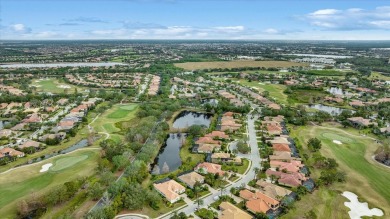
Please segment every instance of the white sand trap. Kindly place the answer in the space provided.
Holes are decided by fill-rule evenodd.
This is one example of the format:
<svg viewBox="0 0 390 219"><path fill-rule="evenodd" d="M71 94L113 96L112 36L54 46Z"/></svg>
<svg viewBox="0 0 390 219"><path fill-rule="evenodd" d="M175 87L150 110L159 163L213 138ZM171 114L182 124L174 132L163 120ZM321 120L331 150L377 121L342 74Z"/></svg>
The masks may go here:
<svg viewBox="0 0 390 219"><path fill-rule="evenodd" d="M54 164L51 163L46 164L42 165L40 172L45 172Z"/></svg>
<svg viewBox="0 0 390 219"><path fill-rule="evenodd" d="M333 143L340 145L342 144L342 142L338 140L333 140Z"/></svg>
<svg viewBox="0 0 390 219"><path fill-rule="evenodd" d="M67 89L71 88L71 86L67 85L60 85L56 87L60 88Z"/></svg>
<svg viewBox="0 0 390 219"><path fill-rule="evenodd" d="M351 201L349 202L344 202L345 206L351 209L348 213L351 219L361 219L361 217L366 216L370 217L375 216L382 216L384 215L382 210L377 208L375 208L369 209L368 204L367 202L359 202L358 197L357 195L351 192L345 191L342 195Z"/></svg>

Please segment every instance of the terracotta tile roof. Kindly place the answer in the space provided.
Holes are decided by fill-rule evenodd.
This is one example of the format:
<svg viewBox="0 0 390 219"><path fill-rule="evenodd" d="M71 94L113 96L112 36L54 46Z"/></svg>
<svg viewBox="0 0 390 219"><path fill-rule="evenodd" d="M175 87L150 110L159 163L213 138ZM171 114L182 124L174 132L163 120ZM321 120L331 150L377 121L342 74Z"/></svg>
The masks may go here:
<svg viewBox="0 0 390 219"><path fill-rule="evenodd" d="M228 202L222 202L219 206L222 212L220 216L219 215L219 219L252 219L253 217L249 214L242 210L232 204Z"/></svg>
<svg viewBox="0 0 390 219"><path fill-rule="evenodd" d="M272 143L273 150L276 151L280 151L291 152L291 150L288 144L274 143L273 145Z"/></svg>
<svg viewBox="0 0 390 219"><path fill-rule="evenodd" d="M185 191L185 187L173 180L170 180L162 183L154 184L153 185L157 191L158 190L161 194L163 194L165 198L169 201L171 201L176 199L180 196L178 195L182 193Z"/></svg>
<svg viewBox="0 0 390 219"><path fill-rule="evenodd" d="M195 184L197 182L203 183L204 181L204 177L201 175L195 172L189 172L191 173L184 174L178 177L179 179L190 187L192 188Z"/></svg>
<svg viewBox="0 0 390 219"><path fill-rule="evenodd" d="M271 208L264 200L258 199L253 199L255 200L250 200L246 202L246 205L247 209L251 211L251 212L258 213L262 212L265 213L271 209Z"/></svg>
<svg viewBox="0 0 390 219"><path fill-rule="evenodd" d="M206 173L210 173L215 174L222 175L226 172L224 171L222 171L222 166L218 164L215 164L207 162L204 162L199 164L195 167L195 171L200 172L205 171Z"/></svg>
<svg viewBox="0 0 390 219"><path fill-rule="evenodd" d="M205 135L205 137L211 137L213 138L217 137L223 139L228 139L229 137L230 136L224 133L226 132L220 131L213 131L210 133Z"/></svg>

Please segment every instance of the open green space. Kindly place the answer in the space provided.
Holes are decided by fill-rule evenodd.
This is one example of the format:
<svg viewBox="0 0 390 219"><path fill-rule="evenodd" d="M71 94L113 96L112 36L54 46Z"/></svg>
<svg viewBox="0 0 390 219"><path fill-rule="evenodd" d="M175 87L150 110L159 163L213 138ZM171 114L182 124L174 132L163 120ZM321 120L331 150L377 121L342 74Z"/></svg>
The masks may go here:
<svg viewBox="0 0 390 219"><path fill-rule="evenodd" d="M357 130L351 129L344 129L339 125L334 123L330 124L325 124L322 126L291 127L291 136L298 139L302 145L304 154L309 152L306 146L307 141L314 136L322 141L322 147L320 151L323 156L336 159L339 165L340 170L344 171L347 175L345 183L336 183L328 187L322 187L315 191L314 194L304 196L301 201L295 203L295 208L290 211L284 218L296 218L303 217L304 213L313 209L317 215L321 215L321 218L347 218L348 208L344 206L343 202L347 200L340 194L345 191L350 191L358 195L359 199L362 201L368 202L370 207L374 207L382 209L388 218L390 214L390 188L389 184L390 178L390 169L382 166L373 160L371 157L379 145L373 140L365 136L361 136ZM320 170L312 169L312 177L315 179L319 177ZM338 140L342 142L342 145L335 144L332 140Z"/></svg>
<svg viewBox="0 0 390 219"><path fill-rule="evenodd" d="M91 149L81 149L69 154L61 155L48 159L43 162L21 167L0 175L0 212L1 218L15 218L16 208L16 203L23 198L27 197L30 194L35 193L39 194L48 190L53 187L75 179L81 177L86 177L93 174L97 165L97 161L99 154L99 149ZM48 171L40 173L42 165L50 163L54 164ZM76 163L73 159L79 159ZM53 167L56 171L52 171Z"/></svg>
<svg viewBox="0 0 390 219"><path fill-rule="evenodd" d="M123 133L121 133L121 123L129 121L134 118L135 118L138 106L137 104L116 104L106 111L98 116L99 117L90 124L93 128L95 132L106 133L110 136L109 138L115 141L121 141L123 138ZM96 114L89 117L90 122L97 116Z"/></svg>
<svg viewBox="0 0 390 219"><path fill-rule="evenodd" d="M346 75L347 72L343 71L335 70L308 70L306 71L298 71L298 73L303 74L309 75L324 76L342 76Z"/></svg>
<svg viewBox="0 0 390 219"><path fill-rule="evenodd" d="M48 170L53 171L59 171L61 170L72 166L79 162L80 162L88 158L88 155L80 155L78 156L69 156L62 158L59 159L54 162L52 167Z"/></svg>
<svg viewBox="0 0 390 219"><path fill-rule="evenodd" d="M67 92L68 93L82 92L86 89L81 87L66 83L63 81L58 80L60 79L51 78L49 79L33 79L32 82L31 86L32 86L36 87L36 91L41 92L59 93L63 93Z"/></svg>
<svg viewBox="0 0 390 219"><path fill-rule="evenodd" d="M390 74L388 74L388 76L385 75L378 72L372 72L369 78L369 79L373 80L371 79L376 79L381 80L390 81Z"/></svg>
<svg viewBox="0 0 390 219"><path fill-rule="evenodd" d="M288 95L288 103L292 105L294 105L302 103L309 104L307 103L312 103L316 100L321 100L328 94L323 91L317 90L297 89L293 90L292 89L292 93Z"/></svg>
<svg viewBox="0 0 390 219"><path fill-rule="evenodd" d="M265 91L269 91L269 96L273 98L279 103L283 104L287 104L287 95L282 92L286 89L286 85L276 84L264 83L257 81L250 81L243 79L238 80L236 79L232 79L232 81L236 81L240 84L257 90L261 93Z"/></svg>
<svg viewBox="0 0 390 219"><path fill-rule="evenodd" d="M45 149L36 153L27 155L25 157L19 158L15 161L3 166L0 166L0 173L12 168L26 163L30 160L32 160L40 157L44 155L53 153L67 148L75 144L81 140L86 139L88 135L88 131L86 126L78 130L78 131L75 137L62 141L59 145L49 146Z"/></svg>

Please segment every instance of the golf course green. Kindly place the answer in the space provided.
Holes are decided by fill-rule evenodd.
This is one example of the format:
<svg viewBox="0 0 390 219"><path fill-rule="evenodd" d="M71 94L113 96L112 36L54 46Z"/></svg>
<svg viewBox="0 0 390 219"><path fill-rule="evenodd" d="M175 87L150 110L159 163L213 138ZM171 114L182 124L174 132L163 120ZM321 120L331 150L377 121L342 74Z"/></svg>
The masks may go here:
<svg viewBox="0 0 390 219"><path fill-rule="evenodd" d="M55 186L81 177L90 176L95 170L99 153L99 149L93 148L89 149L81 149L71 153L57 156L38 163L33 164L14 169L8 172L0 174L0 218L15 218L16 208L17 201L26 196L32 193L40 193L46 191ZM40 172L42 165L51 163L54 165L45 172Z"/></svg>

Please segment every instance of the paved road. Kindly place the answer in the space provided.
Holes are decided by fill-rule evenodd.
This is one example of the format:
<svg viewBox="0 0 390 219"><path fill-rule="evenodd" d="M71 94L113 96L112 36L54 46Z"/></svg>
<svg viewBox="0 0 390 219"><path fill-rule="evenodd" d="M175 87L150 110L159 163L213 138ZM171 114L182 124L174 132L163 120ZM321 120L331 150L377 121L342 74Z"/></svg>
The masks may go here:
<svg viewBox="0 0 390 219"><path fill-rule="evenodd" d="M252 161L252 164L249 171L241 178L237 181L235 183L231 184L225 188L222 194L226 195L230 194L230 189L233 187L239 187L245 184L245 185L249 183L249 181L253 180L255 176L254 168L261 168L261 160L258 148L257 141L255 126L254 122L257 120L257 116L252 119L250 112L247 117L247 131L249 138L248 143L251 148L251 152L249 155L245 156ZM211 195L203 199L204 204L200 207L206 207L212 203L215 202L214 197L221 194L221 190L215 190L211 191ZM187 204L188 206L184 208L179 210L178 213L183 212L187 215L194 213L196 208L197 208L197 204L193 202ZM158 218L170 218L173 212L168 213Z"/></svg>

